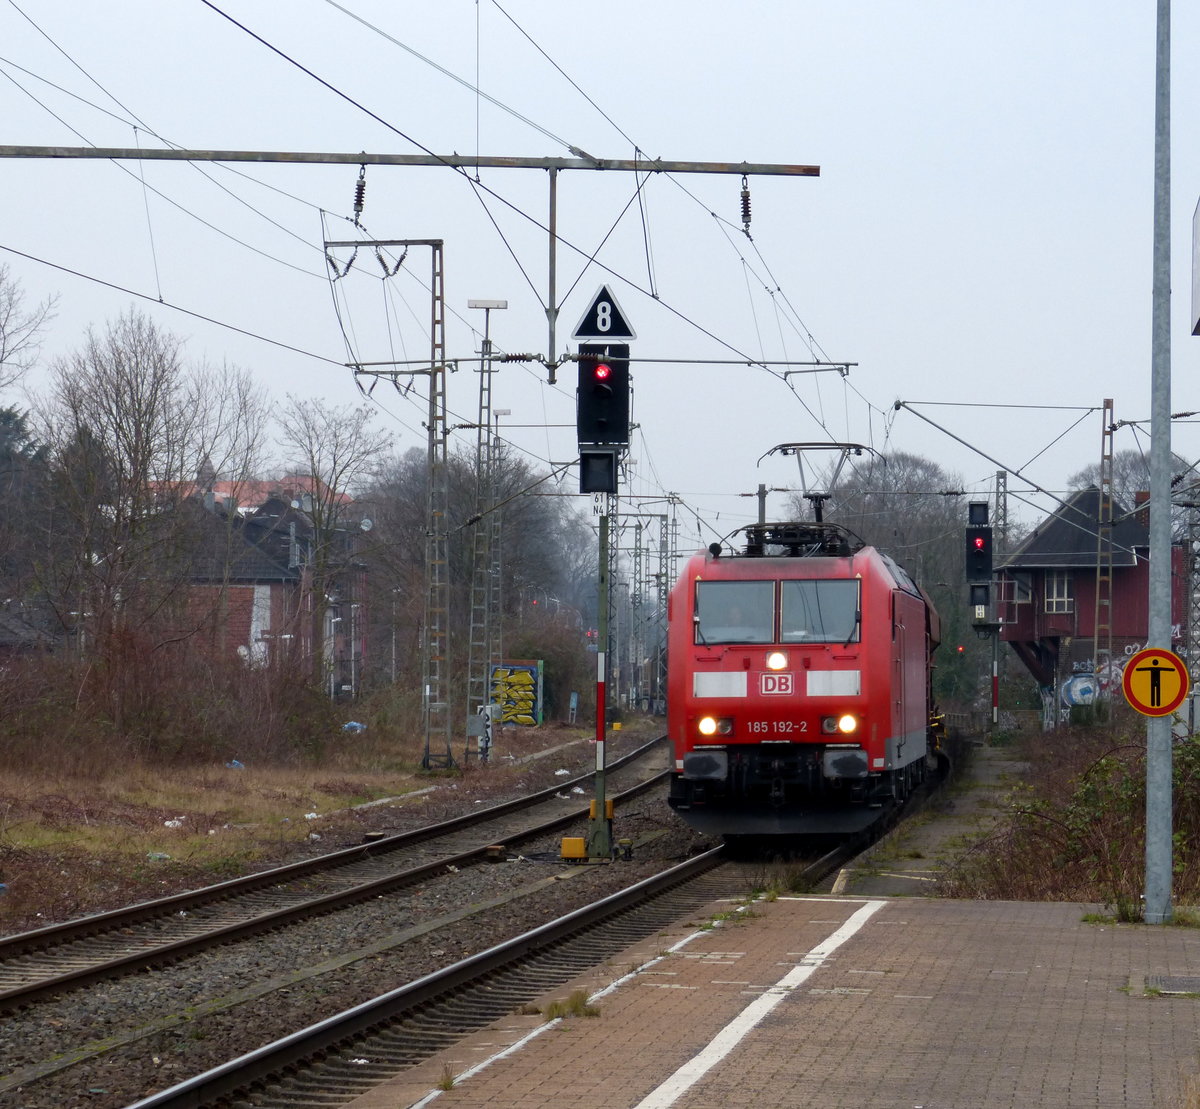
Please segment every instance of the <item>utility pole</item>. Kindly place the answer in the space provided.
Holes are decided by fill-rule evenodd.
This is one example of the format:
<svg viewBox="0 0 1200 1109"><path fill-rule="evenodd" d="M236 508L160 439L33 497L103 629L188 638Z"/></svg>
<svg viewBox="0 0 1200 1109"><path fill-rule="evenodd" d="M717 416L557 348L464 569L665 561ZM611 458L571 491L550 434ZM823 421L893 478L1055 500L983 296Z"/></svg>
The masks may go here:
<svg viewBox="0 0 1200 1109"><path fill-rule="evenodd" d="M1153 231L1150 531L1149 646L1170 650L1171 601L1170 466L1171 455L1170 228L1170 0L1157 0ZM1147 924L1169 923L1172 918L1171 893L1172 853L1172 780L1171 719L1164 716L1147 719L1146 854L1144 917Z"/></svg>
<svg viewBox="0 0 1200 1109"><path fill-rule="evenodd" d="M593 859L612 858L612 839L611 824L607 816L606 775L606 753L605 748L607 725L606 705L607 693L607 652L609 632L609 608L610 596L609 559L610 494L599 494L605 501L605 510L599 521L599 547L598 620L596 701L594 795L586 840L587 857Z"/></svg>
<svg viewBox="0 0 1200 1109"><path fill-rule="evenodd" d="M492 741L489 692L492 592L500 587L491 577L494 555L491 549L494 533L487 513L499 511L494 505L495 475L494 438L492 432L492 346L490 336L491 311L507 309L507 300L468 300L468 308L484 310L484 332L481 349L476 454L476 501L472 529L472 573L466 716L467 740L464 752L464 761L476 752L481 763L487 762Z"/></svg>
<svg viewBox="0 0 1200 1109"><path fill-rule="evenodd" d="M453 767L449 707L449 678L448 483L448 429L447 420L443 241L439 239L326 241L325 250L338 248L427 246L431 251L430 295L431 300L429 369L403 369L404 362L360 363L351 367L356 374L391 377L394 383L400 375L429 375L427 423L427 518L425 552L426 593L422 637L422 710L424 739L422 769L443 769Z"/></svg>

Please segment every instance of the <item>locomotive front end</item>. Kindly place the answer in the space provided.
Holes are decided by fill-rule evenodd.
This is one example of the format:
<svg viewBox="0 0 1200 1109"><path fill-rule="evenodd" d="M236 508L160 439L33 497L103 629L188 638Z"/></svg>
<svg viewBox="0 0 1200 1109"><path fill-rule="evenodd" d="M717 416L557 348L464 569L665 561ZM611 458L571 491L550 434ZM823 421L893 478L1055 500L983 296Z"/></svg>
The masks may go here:
<svg viewBox="0 0 1200 1109"><path fill-rule="evenodd" d="M852 832L873 823L883 805L900 798L897 787L924 772L905 768L924 756L925 737L906 728L900 714L924 710L924 689L920 689L921 708L904 708L905 695L918 669L906 659L919 644L906 645L906 623L916 623L894 599L894 582L886 565L875 550L817 549L805 557L696 555L672 592L669 620L668 725L676 760L668 802L679 815L702 832L730 836Z"/></svg>

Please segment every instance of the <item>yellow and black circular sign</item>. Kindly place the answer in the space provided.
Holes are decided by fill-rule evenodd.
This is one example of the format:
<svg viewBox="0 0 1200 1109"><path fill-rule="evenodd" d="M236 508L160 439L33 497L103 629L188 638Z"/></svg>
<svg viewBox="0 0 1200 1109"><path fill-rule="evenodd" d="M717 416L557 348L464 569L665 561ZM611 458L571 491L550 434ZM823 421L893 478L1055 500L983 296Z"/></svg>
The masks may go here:
<svg viewBox="0 0 1200 1109"><path fill-rule="evenodd" d="M1190 678L1186 665L1180 657L1170 651L1157 648L1147 648L1133 654L1125 664L1122 682L1124 695L1131 706L1141 714L1155 717L1171 714L1182 704L1190 689Z"/></svg>

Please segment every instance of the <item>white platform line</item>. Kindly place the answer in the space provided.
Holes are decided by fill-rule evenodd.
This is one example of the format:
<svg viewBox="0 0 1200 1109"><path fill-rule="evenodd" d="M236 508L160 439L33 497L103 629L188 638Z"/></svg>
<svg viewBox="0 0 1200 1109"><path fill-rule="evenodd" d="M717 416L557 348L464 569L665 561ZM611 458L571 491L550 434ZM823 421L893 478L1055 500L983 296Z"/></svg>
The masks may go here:
<svg viewBox="0 0 1200 1109"><path fill-rule="evenodd" d="M803 964L793 968L770 989L750 1003L696 1055L633 1107L633 1109L668 1109L711 1069L725 1058L789 993L808 979L836 949L853 937L886 902L872 901L866 903L825 940L805 955Z"/></svg>

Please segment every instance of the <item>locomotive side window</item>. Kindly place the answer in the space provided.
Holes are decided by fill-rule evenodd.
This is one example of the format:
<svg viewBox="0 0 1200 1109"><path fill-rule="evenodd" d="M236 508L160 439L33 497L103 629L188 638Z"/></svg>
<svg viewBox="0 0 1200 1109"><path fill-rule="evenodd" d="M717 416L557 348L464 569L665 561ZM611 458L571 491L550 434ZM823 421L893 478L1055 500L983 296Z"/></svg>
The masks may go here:
<svg viewBox="0 0 1200 1109"><path fill-rule="evenodd" d="M703 645L737 643L774 643L775 582L769 581L735 582L731 581L696 582L695 611L695 643Z"/></svg>
<svg viewBox="0 0 1200 1109"><path fill-rule="evenodd" d="M849 642L858 640L860 611L859 594L860 583L855 580L792 580L782 582L782 609L781 642Z"/></svg>

